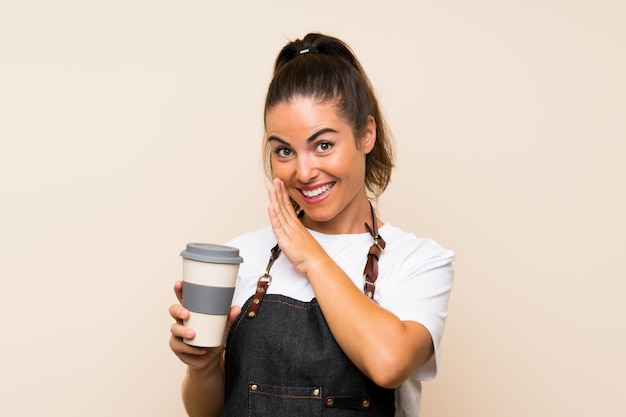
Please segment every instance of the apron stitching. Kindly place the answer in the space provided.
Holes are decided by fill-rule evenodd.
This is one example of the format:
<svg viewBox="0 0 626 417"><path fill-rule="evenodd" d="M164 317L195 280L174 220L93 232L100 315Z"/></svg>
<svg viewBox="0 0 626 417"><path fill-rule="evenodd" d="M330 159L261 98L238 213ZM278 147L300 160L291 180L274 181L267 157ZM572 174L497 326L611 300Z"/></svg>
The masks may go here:
<svg viewBox="0 0 626 417"><path fill-rule="evenodd" d="M270 299L265 301L268 303L276 303L285 305L291 307L303 310L309 310L318 306L317 302L314 303L311 301L309 306L299 306L295 304L280 300L274 300Z"/></svg>

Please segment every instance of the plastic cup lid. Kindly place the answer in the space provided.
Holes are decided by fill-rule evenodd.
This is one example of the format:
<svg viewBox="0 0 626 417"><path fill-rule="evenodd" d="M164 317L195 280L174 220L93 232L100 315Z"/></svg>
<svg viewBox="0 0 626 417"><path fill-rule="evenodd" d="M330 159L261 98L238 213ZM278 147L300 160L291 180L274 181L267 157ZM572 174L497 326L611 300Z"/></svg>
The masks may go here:
<svg viewBox="0 0 626 417"><path fill-rule="evenodd" d="M188 243L185 250L180 253L183 258L203 262L233 264L238 264L243 262L243 258L239 254L239 249L237 248L219 244L199 243Z"/></svg>

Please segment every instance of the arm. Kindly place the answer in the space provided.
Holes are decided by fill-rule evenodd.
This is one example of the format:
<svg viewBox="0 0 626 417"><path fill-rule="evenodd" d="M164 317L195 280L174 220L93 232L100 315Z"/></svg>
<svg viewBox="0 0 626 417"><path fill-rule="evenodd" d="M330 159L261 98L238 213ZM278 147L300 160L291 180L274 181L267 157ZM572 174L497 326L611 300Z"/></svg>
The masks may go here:
<svg viewBox="0 0 626 417"><path fill-rule="evenodd" d="M388 388L397 387L419 369L434 353L433 341L427 329L419 323L411 321L401 321L395 315L376 304L362 293L336 264L325 254L320 259L327 259L312 265L307 274L322 310L335 339L342 349L358 368L378 385Z"/></svg>
<svg viewBox="0 0 626 417"><path fill-rule="evenodd" d="M187 373L183 381L182 388L182 398L187 413L190 417L211 416L218 416L222 409L224 404L224 379L220 372L212 367L208 369L198 369L188 366Z"/></svg>
<svg viewBox="0 0 626 417"><path fill-rule="evenodd" d="M297 270L308 277L333 335L342 349L357 367L378 385L389 388L398 386L423 365L433 354L434 350L432 337L425 327L415 321L403 321L368 298L361 292L339 266L334 262L300 222L293 211L283 184L279 180L275 180L270 189L269 217L281 248Z"/></svg>
<svg viewBox="0 0 626 417"><path fill-rule="evenodd" d="M188 328L183 325L183 321L189 317L190 312L179 304L171 305L169 310L170 314L176 321L171 328L170 347L183 363L187 364L187 372L182 385L182 398L187 413L190 417L207 416L219 416L224 404L224 376L221 369L222 361L222 347L208 348L202 348L191 346L183 342L183 337L193 338L195 333L193 329ZM240 307L231 307L225 333L225 338L231 324L241 312ZM182 299L182 284L179 280L173 287L180 303Z"/></svg>

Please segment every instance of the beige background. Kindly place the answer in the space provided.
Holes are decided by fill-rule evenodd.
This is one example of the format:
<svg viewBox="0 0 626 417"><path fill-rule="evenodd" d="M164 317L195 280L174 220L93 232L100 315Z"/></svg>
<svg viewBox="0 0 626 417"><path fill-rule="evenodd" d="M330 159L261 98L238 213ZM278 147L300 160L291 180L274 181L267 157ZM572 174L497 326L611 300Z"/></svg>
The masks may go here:
<svg viewBox="0 0 626 417"><path fill-rule="evenodd" d="M356 1L322 0L316 2L110 1L0 1L0 291L1 297L0 416L182 416L179 386L184 369L167 346L170 321L166 307L175 300L170 288L181 272L179 253L188 241L222 242L237 234L266 224L266 197L259 156L262 102L275 54L285 41L313 30L329 32L351 43L371 76L396 137L399 158L392 185L380 202L383 219L423 236L431 236L457 253L456 274L440 376L424 387L423 417L624 416L625 361L626 227L626 7L623 1L594 0L472 1Z"/></svg>

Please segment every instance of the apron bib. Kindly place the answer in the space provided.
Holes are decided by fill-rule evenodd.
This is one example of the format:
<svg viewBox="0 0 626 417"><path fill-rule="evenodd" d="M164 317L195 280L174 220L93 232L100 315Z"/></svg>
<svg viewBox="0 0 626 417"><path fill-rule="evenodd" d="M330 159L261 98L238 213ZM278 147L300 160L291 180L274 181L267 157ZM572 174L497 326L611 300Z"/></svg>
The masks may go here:
<svg viewBox="0 0 626 417"><path fill-rule="evenodd" d="M304 302L281 295L266 294L254 320L249 320L243 312L232 326L228 338L225 352L226 392L225 405L221 416L228 417L257 416L268 417L369 416L394 417L394 390L380 388L368 378L354 365L340 348L333 337L316 300ZM246 302L241 311L246 312L253 298Z"/></svg>
<svg viewBox="0 0 626 417"><path fill-rule="evenodd" d="M385 389L377 385L364 375L350 360L340 348L332 335L316 299L305 302L281 295L266 293L272 280L270 269L280 254L280 248L277 244L271 251L269 261L264 274L258 280L256 293L242 306L242 312L230 329L225 350L225 372L226 376L225 401L222 417L348 417L352 416L393 417L395 413L393 389ZM373 299L378 271L378 259L386 243L378 233L376 219L371 203L372 227L365 223L365 227L373 237L374 242L368 253L363 275L365 295Z"/></svg>

